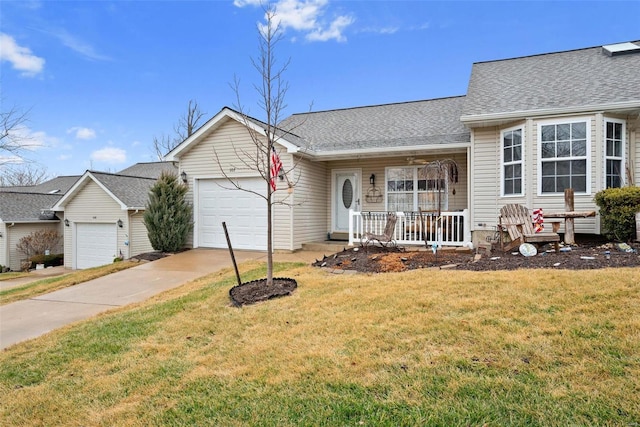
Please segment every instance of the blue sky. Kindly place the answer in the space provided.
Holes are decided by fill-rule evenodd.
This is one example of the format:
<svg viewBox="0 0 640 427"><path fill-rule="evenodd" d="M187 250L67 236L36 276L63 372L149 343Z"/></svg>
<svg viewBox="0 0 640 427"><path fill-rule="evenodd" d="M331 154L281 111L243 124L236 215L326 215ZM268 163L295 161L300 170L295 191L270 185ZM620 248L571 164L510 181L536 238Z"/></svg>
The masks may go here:
<svg viewBox="0 0 640 427"><path fill-rule="evenodd" d="M153 137L170 133L191 99L196 100L208 119L225 106L237 106L236 95L229 85L239 77L241 105L251 115L263 120L253 85L260 80L250 60L258 55L257 24L264 20L264 12L254 0L218 1L4 1L0 2L0 76L2 112L14 106L28 113L28 123L19 131L35 145L25 156L48 170L50 175L82 174L85 170L117 171L135 163L156 160L152 145ZM472 63L588 47L640 39L640 1L471 1L373 1L281 0L273 3L284 28L284 39L278 46L278 59L292 61L284 78L290 83L285 114L314 111L445 97L465 94Z"/></svg>

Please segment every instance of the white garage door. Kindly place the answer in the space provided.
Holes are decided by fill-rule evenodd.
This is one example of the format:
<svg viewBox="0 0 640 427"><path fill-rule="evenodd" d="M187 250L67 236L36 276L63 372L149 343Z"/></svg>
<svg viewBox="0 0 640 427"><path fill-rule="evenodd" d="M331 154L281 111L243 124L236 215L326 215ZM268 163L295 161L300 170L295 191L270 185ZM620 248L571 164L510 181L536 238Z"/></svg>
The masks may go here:
<svg viewBox="0 0 640 427"><path fill-rule="evenodd" d="M211 179L198 181L198 247L226 248L227 244L223 229L222 222L226 223L233 249L267 250L267 208L265 200L254 194L243 191L226 189L231 185L225 180L215 180ZM266 182L260 178L244 178L239 180L239 184L244 188L264 194L266 190ZM227 188L220 188L219 183Z"/></svg>
<svg viewBox="0 0 640 427"><path fill-rule="evenodd" d="M83 269L112 263L117 249L117 224L76 223L76 269Z"/></svg>

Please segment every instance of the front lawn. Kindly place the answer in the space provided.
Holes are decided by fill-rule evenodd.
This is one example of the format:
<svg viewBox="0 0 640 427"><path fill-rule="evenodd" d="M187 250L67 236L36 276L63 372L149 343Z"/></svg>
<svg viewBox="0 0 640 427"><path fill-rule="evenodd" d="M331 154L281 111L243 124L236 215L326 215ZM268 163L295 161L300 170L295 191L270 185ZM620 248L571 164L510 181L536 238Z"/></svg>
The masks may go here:
<svg viewBox="0 0 640 427"><path fill-rule="evenodd" d="M228 289L235 284L231 271L210 275L132 307L122 309L15 346L0 354L0 423L4 425L119 425L314 426L519 425L523 426L610 425L631 426L640 424L640 289L638 268L609 269L588 271L524 270L503 272L421 271L372 275L333 275L314 268L279 264L277 275L296 278L299 286L292 296L240 308L230 307ZM263 277L264 269L255 263L243 265L243 280Z"/></svg>

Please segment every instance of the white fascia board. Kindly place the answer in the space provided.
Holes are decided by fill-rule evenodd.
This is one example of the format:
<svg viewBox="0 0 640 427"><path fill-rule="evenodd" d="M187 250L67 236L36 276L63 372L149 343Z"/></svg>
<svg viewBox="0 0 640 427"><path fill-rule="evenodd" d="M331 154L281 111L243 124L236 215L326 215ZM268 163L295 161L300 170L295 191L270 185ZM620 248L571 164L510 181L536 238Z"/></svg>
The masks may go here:
<svg viewBox="0 0 640 427"><path fill-rule="evenodd" d="M376 157L388 157L402 155L418 155L426 152L449 151L460 151L468 149L471 145L470 143L453 143L451 144L441 144L413 146L391 147L384 147L364 149L327 151L323 152L316 152L311 155L313 160L320 161L357 158Z"/></svg>
<svg viewBox="0 0 640 427"><path fill-rule="evenodd" d="M261 127L257 125L249 118L226 107L208 121L189 137L177 146L164 157L164 161L178 161L182 153L188 150L192 145L196 144L201 138L214 130L221 124L225 118L230 118L249 128L253 131L261 135L266 136L265 130ZM277 137L276 142L286 148L288 153L296 153L300 148L282 138Z"/></svg>
<svg viewBox="0 0 640 427"><path fill-rule="evenodd" d="M515 120L530 117L576 114L591 112L604 112L628 110L632 110L640 108L640 100L638 101L628 101L616 103L587 105L583 106L578 106L532 110L527 110L486 114L469 115L461 116L460 121L467 125L490 125L496 122Z"/></svg>

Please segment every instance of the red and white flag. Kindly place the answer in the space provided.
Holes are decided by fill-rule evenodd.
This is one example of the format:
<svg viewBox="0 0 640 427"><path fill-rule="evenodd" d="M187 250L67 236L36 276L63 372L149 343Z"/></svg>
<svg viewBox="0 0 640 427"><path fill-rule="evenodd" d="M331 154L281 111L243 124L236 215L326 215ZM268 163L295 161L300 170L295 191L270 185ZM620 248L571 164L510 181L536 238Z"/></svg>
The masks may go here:
<svg viewBox="0 0 640 427"><path fill-rule="evenodd" d="M276 178L278 174L282 168L282 163L279 156L276 151L274 147L272 147L272 150L270 164L271 162L270 169L270 184L272 191L276 191Z"/></svg>

